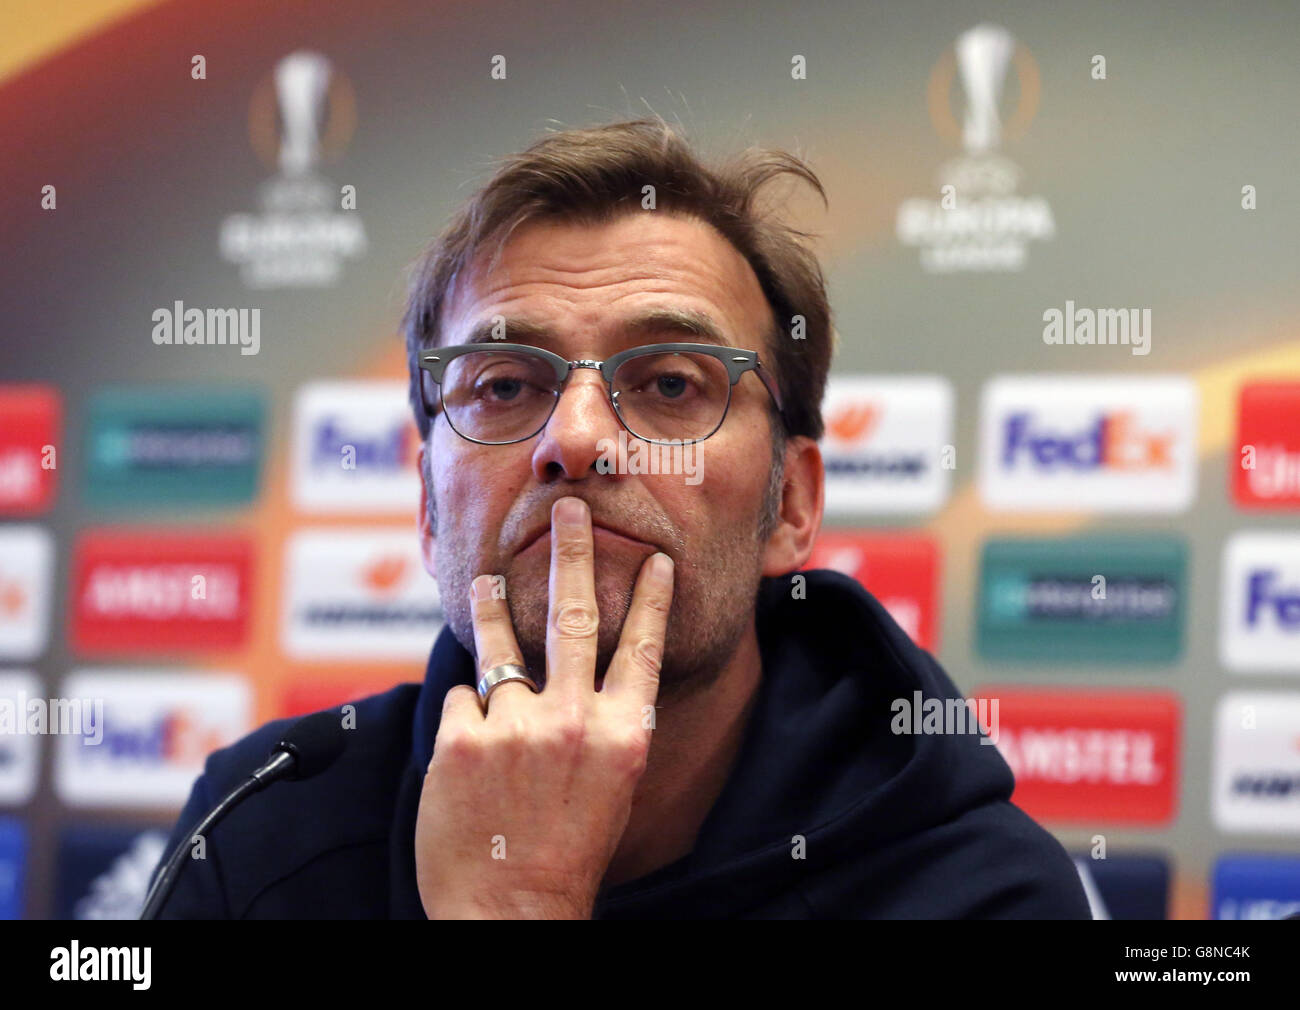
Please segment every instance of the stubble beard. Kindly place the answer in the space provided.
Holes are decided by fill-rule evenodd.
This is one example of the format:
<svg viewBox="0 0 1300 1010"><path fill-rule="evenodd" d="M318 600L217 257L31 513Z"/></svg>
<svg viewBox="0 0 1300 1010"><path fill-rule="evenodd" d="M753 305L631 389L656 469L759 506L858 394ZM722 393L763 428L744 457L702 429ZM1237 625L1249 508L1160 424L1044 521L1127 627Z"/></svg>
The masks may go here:
<svg viewBox="0 0 1300 1010"><path fill-rule="evenodd" d="M753 620L762 567L763 549L778 519L783 475L783 448L774 447L769 486L756 514L738 519L710 538L705 548L670 550L675 563L673 602L669 614L660 676L659 701L679 698L707 689L722 675ZM470 584L479 574L505 574L507 601L524 665L542 684L546 662L548 591L547 565L511 558L495 572L480 569L486 551L479 547L482 531L441 522L430 483L426 476L431 528L436 529L437 572L443 610L452 632L467 651L476 656L470 605ZM595 585L598 614L596 677L602 678L614 657L631 604L638 571L627 574L602 562L597 548Z"/></svg>

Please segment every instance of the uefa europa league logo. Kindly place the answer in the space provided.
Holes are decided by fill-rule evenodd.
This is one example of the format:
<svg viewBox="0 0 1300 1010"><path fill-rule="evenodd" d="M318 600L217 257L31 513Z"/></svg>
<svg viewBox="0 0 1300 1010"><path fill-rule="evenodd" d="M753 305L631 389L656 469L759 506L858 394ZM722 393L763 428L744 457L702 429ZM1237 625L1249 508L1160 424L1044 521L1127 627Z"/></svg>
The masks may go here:
<svg viewBox="0 0 1300 1010"><path fill-rule="evenodd" d="M973 154L981 154L997 148L1001 138L1001 124L998 108L1007 69L1015 48L1015 40L1006 29L991 25L980 25L962 34L955 44L959 74L967 99L962 138L967 151Z"/></svg>
<svg viewBox="0 0 1300 1010"><path fill-rule="evenodd" d="M275 68L274 79L282 126L282 134L279 155L279 166L286 175L300 175L306 173L320 158L320 125L331 78L331 65L324 56L314 52L298 51L282 59Z"/></svg>
<svg viewBox="0 0 1300 1010"><path fill-rule="evenodd" d="M281 58L256 84L249 104L249 141L258 158L276 174L261 185L260 212L229 214L222 222L219 242L222 258L239 265L244 283L250 288L325 287L338 283L344 261L364 255L367 245L365 230L356 208L356 185L350 179L338 184L320 174L320 166L336 161L346 148L356 126L356 98L347 76L322 54L301 49Z"/></svg>
<svg viewBox="0 0 1300 1010"><path fill-rule="evenodd" d="M1045 197L1018 195L1021 169L999 149L1022 136L1037 110L1041 81L1031 52L1003 27L982 23L962 33L951 46L944 48L929 78L928 101L931 121L939 135L962 147L962 154L943 164L937 172L938 198L930 195L907 199L900 205L895 229L902 244L920 246L921 266L929 273L1016 271L1023 269L1028 242L1053 238L1056 224ZM1001 111L1004 104L1010 106L1005 117ZM964 98L964 109L954 111Z"/></svg>

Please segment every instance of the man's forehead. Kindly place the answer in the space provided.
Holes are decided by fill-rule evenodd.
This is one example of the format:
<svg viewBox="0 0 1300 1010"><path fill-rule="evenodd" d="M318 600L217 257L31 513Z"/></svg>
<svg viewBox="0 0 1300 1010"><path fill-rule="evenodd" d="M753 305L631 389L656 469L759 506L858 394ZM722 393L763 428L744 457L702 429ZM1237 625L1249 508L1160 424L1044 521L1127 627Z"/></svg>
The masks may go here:
<svg viewBox="0 0 1300 1010"><path fill-rule="evenodd" d="M726 325L718 321L709 313L698 309L663 305L640 308L629 312L620 312L614 317L602 322L602 327L612 339L629 345L669 339L688 339L693 342L734 346L738 335L730 334ZM564 342L565 335L545 320L524 315L496 314L467 324L455 338L457 343L475 343L506 339L512 342L548 347Z"/></svg>
<svg viewBox="0 0 1300 1010"><path fill-rule="evenodd" d="M661 213L651 220L629 215L597 224L543 220L520 225L493 262L492 250L483 249L456 280L445 307L442 343L465 343L496 339L544 345L571 335L575 324L617 340L681 339L734 346L770 329L770 309L749 263L721 234L700 219Z"/></svg>

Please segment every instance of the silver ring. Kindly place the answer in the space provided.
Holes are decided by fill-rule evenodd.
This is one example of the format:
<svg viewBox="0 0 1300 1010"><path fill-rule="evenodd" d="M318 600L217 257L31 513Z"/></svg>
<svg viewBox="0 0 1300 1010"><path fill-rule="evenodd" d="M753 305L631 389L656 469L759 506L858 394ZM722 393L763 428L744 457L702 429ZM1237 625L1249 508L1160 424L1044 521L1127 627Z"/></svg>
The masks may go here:
<svg viewBox="0 0 1300 1010"><path fill-rule="evenodd" d="M492 668L478 681L477 689L482 709L486 715L489 697L493 691L502 684L511 681L520 681L524 683L535 693L540 693L541 689L524 668L516 664L502 664Z"/></svg>

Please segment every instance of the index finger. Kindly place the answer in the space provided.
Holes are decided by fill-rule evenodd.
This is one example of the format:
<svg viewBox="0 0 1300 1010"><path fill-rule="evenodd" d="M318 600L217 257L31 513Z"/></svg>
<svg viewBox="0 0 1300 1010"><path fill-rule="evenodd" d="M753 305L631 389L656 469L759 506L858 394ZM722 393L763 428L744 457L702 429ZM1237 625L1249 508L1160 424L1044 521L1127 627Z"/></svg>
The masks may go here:
<svg viewBox="0 0 1300 1010"><path fill-rule="evenodd" d="M590 512L585 502L575 496L558 499L552 510L552 544L546 653L547 657L547 691L555 689L562 694L580 692L584 687L588 693L594 693L599 617L595 596L594 551Z"/></svg>

